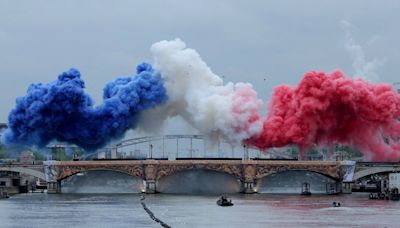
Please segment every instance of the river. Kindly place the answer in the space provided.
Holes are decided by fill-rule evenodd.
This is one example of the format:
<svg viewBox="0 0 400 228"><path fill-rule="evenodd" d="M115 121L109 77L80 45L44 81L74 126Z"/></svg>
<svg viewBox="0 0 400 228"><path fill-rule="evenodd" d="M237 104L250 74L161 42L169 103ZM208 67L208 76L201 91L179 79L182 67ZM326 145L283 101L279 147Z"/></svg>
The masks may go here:
<svg viewBox="0 0 400 228"><path fill-rule="evenodd" d="M235 205L231 207L218 207L215 202L218 196L206 195L197 196L161 194L147 195L145 202L157 217L173 227L321 227L400 227L400 202L381 200L368 200L367 194L354 194L348 195L331 196L323 195L316 195L310 196L263 194L246 195L236 194L230 195ZM74 227L162 227L149 217L140 204L140 194L47 194L35 193L33 194L20 194L7 199L0 200L0 227L55 227L59 228ZM334 209L331 205L333 201L341 202L342 207Z"/></svg>

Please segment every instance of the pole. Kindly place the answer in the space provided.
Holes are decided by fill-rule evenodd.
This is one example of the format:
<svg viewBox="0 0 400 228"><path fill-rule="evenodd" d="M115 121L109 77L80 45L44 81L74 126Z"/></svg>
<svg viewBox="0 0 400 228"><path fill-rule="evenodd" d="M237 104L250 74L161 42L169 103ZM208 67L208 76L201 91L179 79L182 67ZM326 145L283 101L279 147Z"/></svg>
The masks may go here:
<svg viewBox="0 0 400 228"><path fill-rule="evenodd" d="M220 159L221 155L221 149L220 138L218 138L218 156Z"/></svg>
<svg viewBox="0 0 400 228"><path fill-rule="evenodd" d="M163 135L162 141L163 145L162 148L163 154L163 158L165 158L165 136Z"/></svg>
<svg viewBox="0 0 400 228"><path fill-rule="evenodd" d="M193 157L193 148L192 143L193 139L191 136L190 141L190 155L192 159Z"/></svg>
<svg viewBox="0 0 400 228"><path fill-rule="evenodd" d="M203 158L207 157L206 156L206 139L203 139Z"/></svg>
<svg viewBox="0 0 400 228"><path fill-rule="evenodd" d="M176 158L178 158L178 157L179 153L178 155L179 151L179 139L177 136L176 147Z"/></svg>
<svg viewBox="0 0 400 228"><path fill-rule="evenodd" d="M247 146L245 144L243 145L244 151L243 160L247 160L248 158L248 153Z"/></svg>

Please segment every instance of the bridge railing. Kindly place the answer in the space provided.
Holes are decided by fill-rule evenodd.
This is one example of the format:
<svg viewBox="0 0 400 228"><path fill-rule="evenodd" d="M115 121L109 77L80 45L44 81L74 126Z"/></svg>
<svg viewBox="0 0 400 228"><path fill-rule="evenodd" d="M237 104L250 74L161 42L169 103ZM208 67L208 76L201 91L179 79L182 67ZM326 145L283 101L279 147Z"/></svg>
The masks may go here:
<svg viewBox="0 0 400 228"><path fill-rule="evenodd" d="M111 153L114 148L116 154L124 154L128 157L144 158L158 158L171 159L173 160L177 158L203 158L207 157L214 158L260 158L264 155L261 150L256 150L251 148L243 147L242 145L234 146L228 142L223 140L211 140L202 135L166 135L162 136L150 136L134 138L135 139L124 140L114 146L116 147L110 149ZM132 156L132 151L134 155Z"/></svg>

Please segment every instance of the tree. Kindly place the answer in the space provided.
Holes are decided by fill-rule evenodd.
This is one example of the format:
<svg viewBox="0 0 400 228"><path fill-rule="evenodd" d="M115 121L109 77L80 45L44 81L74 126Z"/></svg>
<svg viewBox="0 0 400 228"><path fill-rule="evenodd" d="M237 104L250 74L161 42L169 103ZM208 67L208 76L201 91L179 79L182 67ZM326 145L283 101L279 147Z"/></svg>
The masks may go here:
<svg viewBox="0 0 400 228"><path fill-rule="evenodd" d="M8 153L6 149L5 149L3 145L0 145L0 159L7 158L8 158Z"/></svg>
<svg viewBox="0 0 400 228"><path fill-rule="evenodd" d="M56 146L52 148L52 159L55 160L61 161L70 160L67 155L64 147L60 146Z"/></svg>
<svg viewBox="0 0 400 228"><path fill-rule="evenodd" d="M39 152L35 151L37 152L33 152L34 156L35 156L35 160L43 161L46 160L45 156Z"/></svg>

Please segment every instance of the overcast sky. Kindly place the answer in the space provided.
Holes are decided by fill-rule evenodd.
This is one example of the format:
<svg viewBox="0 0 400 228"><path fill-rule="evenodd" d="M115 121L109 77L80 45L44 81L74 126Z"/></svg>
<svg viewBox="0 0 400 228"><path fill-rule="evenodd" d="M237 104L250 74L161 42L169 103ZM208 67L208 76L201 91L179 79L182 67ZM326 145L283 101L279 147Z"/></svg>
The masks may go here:
<svg viewBox="0 0 400 228"><path fill-rule="evenodd" d="M149 48L155 42L166 39L181 38L190 47L196 49L215 73L221 76L227 81L252 83L260 98L266 100L270 95L274 86L284 83L296 85L306 71L321 70L329 72L335 69L340 69L351 76L363 71L373 76L371 80L392 83L400 80L398 74L400 70L400 32L398 24L400 20L400 1L325 1L321 0L309 1L248 1L203 0L195 1L182 0L172 1L14 1L0 0L0 122L6 122L8 114L15 104L15 98L24 95L29 84L35 82L47 83L56 79L59 73L72 67L77 67L81 72L87 87L87 92L93 96L97 103L101 103L102 89L106 82L123 75L132 75L135 71L136 64L146 61L152 63ZM185 131L182 124L178 127L167 127L167 133Z"/></svg>

